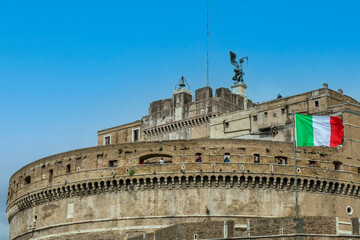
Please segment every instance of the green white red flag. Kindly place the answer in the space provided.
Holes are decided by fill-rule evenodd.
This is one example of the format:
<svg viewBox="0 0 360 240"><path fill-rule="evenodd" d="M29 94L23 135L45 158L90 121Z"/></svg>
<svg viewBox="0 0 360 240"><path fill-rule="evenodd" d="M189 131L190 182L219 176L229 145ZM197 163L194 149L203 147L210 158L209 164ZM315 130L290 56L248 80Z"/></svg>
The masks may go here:
<svg viewBox="0 0 360 240"><path fill-rule="evenodd" d="M323 146L334 147L342 143L344 126L343 126L339 117L325 116L315 116L307 115L295 114L296 146Z"/></svg>

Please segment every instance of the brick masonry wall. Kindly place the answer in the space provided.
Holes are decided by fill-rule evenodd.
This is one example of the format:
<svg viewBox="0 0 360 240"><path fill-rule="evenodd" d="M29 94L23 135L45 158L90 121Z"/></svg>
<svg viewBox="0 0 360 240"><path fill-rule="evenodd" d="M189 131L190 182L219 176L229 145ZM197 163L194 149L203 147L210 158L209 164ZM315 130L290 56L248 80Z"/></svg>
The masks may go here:
<svg viewBox="0 0 360 240"><path fill-rule="evenodd" d="M250 236L256 236L275 235L279 235L280 233L280 229L283 229L283 234L291 234L296 232L295 229L296 224L294 223L292 217L287 217L289 218L273 218L269 219L263 218L255 218L250 220Z"/></svg>
<svg viewBox="0 0 360 240"><path fill-rule="evenodd" d="M284 218L255 218L250 220L250 236L258 236L275 235L279 235L282 228L282 234L308 233L309 234L336 234L336 222L335 218L325 217L309 217L299 218L288 217Z"/></svg>
<svg viewBox="0 0 360 240"><path fill-rule="evenodd" d="M196 233L198 238L199 239L220 238L224 238L224 221L213 221L209 222L199 222L193 223L179 224L165 228L156 230L154 233L150 233L146 235L146 239L154 239L154 234L156 240L168 240L172 239L181 240L193 240ZM227 221L227 225L228 237L234 236L234 221ZM127 240L143 240L143 234L135 237L130 238Z"/></svg>
<svg viewBox="0 0 360 240"><path fill-rule="evenodd" d="M352 225L352 230L354 235L360 235L359 228L360 227L359 224L359 218L353 218L351 219Z"/></svg>

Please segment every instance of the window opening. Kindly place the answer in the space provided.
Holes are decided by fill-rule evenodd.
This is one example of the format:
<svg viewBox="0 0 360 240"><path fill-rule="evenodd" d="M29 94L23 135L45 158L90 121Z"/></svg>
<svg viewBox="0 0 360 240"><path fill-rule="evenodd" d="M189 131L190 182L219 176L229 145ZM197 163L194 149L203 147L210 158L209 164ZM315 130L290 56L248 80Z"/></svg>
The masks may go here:
<svg viewBox="0 0 360 240"><path fill-rule="evenodd" d="M257 115L255 116L253 116L253 120L256 121L257 121Z"/></svg>
<svg viewBox="0 0 360 240"><path fill-rule="evenodd" d="M109 163L109 167L118 167L118 160L110 160Z"/></svg>
<svg viewBox="0 0 360 240"><path fill-rule="evenodd" d="M351 206L347 206L346 209L346 211L348 215L352 215L353 214L353 210Z"/></svg>
<svg viewBox="0 0 360 240"><path fill-rule="evenodd" d="M194 154L196 155L196 159L195 162L202 162L202 158L201 155L203 154L199 153Z"/></svg>
<svg viewBox="0 0 360 240"><path fill-rule="evenodd" d="M254 154L254 163L260 163L260 154Z"/></svg>
<svg viewBox="0 0 360 240"><path fill-rule="evenodd" d="M281 111L282 114L285 114L285 108L282 108Z"/></svg>
<svg viewBox="0 0 360 240"><path fill-rule="evenodd" d="M105 136L104 138L105 142L104 140L104 145L110 145L111 143L111 136Z"/></svg>
<svg viewBox="0 0 360 240"><path fill-rule="evenodd" d="M50 169L49 172L49 182L52 182L53 174L53 169Z"/></svg>
<svg viewBox="0 0 360 240"><path fill-rule="evenodd" d="M225 153L224 156L224 162L230 162L230 153Z"/></svg>
<svg viewBox="0 0 360 240"><path fill-rule="evenodd" d="M28 176L24 179L25 181L25 185L27 185L31 183L31 178L32 177Z"/></svg>
<svg viewBox="0 0 360 240"><path fill-rule="evenodd" d="M334 166L334 170L342 170L342 162L336 161L333 162Z"/></svg>
<svg viewBox="0 0 360 240"><path fill-rule="evenodd" d="M315 102L315 107L319 107L319 101L317 99Z"/></svg>
<svg viewBox="0 0 360 240"><path fill-rule="evenodd" d="M139 140L139 128L135 129L133 129L132 132L133 142L135 142Z"/></svg>
<svg viewBox="0 0 360 240"><path fill-rule="evenodd" d="M287 157L281 156L276 156L275 159L275 164L283 165L287 164Z"/></svg>
<svg viewBox="0 0 360 240"><path fill-rule="evenodd" d="M266 120L268 116L268 113L266 112L264 112L264 116Z"/></svg>
<svg viewBox="0 0 360 240"><path fill-rule="evenodd" d="M315 167L316 163L315 161L309 161L309 167Z"/></svg>
<svg viewBox="0 0 360 240"><path fill-rule="evenodd" d="M71 172L71 165L69 163L66 167L66 172L69 173Z"/></svg>

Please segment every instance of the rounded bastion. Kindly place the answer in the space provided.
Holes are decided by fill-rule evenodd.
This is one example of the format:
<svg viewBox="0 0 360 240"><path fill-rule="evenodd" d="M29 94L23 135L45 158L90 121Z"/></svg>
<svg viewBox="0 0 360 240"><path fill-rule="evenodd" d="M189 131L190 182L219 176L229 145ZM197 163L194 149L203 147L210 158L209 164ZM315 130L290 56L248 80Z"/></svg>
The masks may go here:
<svg viewBox="0 0 360 240"><path fill-rule="evenodd" d="M293 147L292 143L251 140L230 139L226 140L199 139L155 142L141 142L92 147L67 152L47 157L31 163L16 172L10 179L7 206L7 217L10 224L10 239L61 239L78 235L90 240L92 235L101 234L108 236L130 236L135 233L145 232L179 223L196 222L208 220L234 220L236 224L242 224L247 218L295 216L295 191ZM315 216L360 217L358 206L360 206L360 178L357 167L353 166L344 156L346 145L338 148L296 148L299 216ZM164 164L157 163L162 157ZM226 157L231 162L223 162ZM195 162L200 157L202 162Z"/></svg>

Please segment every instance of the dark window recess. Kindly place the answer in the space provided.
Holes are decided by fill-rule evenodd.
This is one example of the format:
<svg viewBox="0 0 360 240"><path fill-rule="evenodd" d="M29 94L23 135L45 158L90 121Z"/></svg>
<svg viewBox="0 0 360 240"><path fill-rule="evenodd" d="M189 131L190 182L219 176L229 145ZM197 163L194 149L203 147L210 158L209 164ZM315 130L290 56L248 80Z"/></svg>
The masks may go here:
<svg viewBox="0 0 360 240"><path fill-rule="evenodd" d="M110 136L106 136L108 137L105 137L105 145L110 145Z"/></svg>
<svg viewBox="0 0 360 240"><path fill-rule="evenodd" d="M281 111L282 114L285 114L285 108L282 108Z"/></svg>
<svg viewBox="0 0 360 240"><path fill-rule="evenodd" d="M359 175L360 173L360 167L357 168Z"/></svg>
<svg viewBox="0 0 360 240"><path fill-rule="evenodd" d="M282 165L287 164L287 157L281 156L275 156L275 164L279 164Z"/></svg>
<svg viewBox="0 0 360 240"><path fill-rule="evenodd" d="M224 156L224 162L230 162L230 153L225 153Z"/></svg>
<svg viewBox="0 0 360 240"><path fill-rule="evenodd" d="M257 121L257 116L253 116L253 120L256 121Z"/></svg>
<svg viewBox="0 0 360 240"><path fill-rule="evenodd" d="M196 155L196 159L195 162L202 162L202 158L201 155L203 154L199 153L194 154Z"/></svg>
<svg viewBox="0 0 360 240"><path fill-rule="evenodd" d="M25 181L25 185L32 183L31 182L31 178L32 177L28 176L24 179Z"/></svg>
<svg viewBox="0 0 360 240"><path fill-rule="evenodd" d="M268 113L266 112L264 112L264 114L265 120L268 116Z"/></svg>
<svg viewBox="0 0 360 240"><path fill-rule="evenodd" d="M226 129L227 128L229 127L229 122L225 122L224 124Z"/></svg>
<svg viewBox="0 0 360 240"><path fill-rule="evenodd" d="M316 166L316 162L314 161L309 161L309 167L315 167Z"/></svg>
<svg viewBox="0 0 360 240"><path fill-rule="evenodd" d="M69 163L66 167L66 172L69 173L71 172L71 165Z"/></svg>
<svg viewBox="0 0 360 240"><path fill-rule="evenodd" d="M342 170L342 162L336 161L333 162L334 166L334 170Z"/></svg>
<svg viewBox="0 0 360 240"><path fill-rule="evenodd" d="M133 131L133 141L135 142L139 140L139 131L140 130L136 129L134 130Z"/></svg>
<svg viewBox="0 0 360 240"><path fill-rule="evenodd" d="M53 169L50 169L49 172L49 182L52 182L53 176Z"/></svg>
<svg viewBox="0 0 360 240"><path fill-rule="evenodd" d="M109 163L109 167L117 167L118 165L118 160L110 160Z"/></svg>
<svg viewBox="0 0 360 240"><path fill-rule="evenodd" d="M254 154L254 163L260 163L260 154Z"/></svg>
<svg viewBox="0 0 360 240"><path fill-rule="evenodd" d="M317 99L315 102L315 107L319 107L319 101Z"/></svg>

